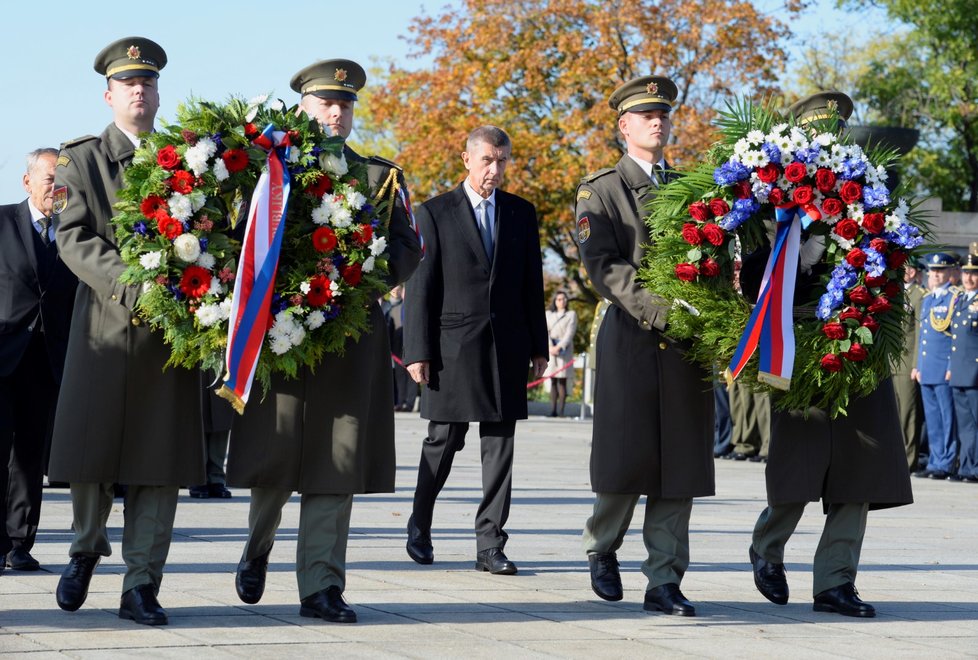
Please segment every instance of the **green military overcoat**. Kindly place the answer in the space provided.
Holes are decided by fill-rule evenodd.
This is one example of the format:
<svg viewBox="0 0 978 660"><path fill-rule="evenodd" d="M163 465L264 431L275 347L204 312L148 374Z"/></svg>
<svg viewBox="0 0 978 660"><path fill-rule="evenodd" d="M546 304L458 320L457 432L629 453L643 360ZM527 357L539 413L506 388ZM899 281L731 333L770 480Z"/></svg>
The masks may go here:
<svg viewBox="0 0 978 660"><path fill-rule="evenodd" d="M140 289L118 282L124 268L110 223L117 192L123 186L123 171L133 156L134 144L113 123L98 137L86 137L65 144L59 157L55 180L56 197L68 196L57 225L56 239L62 259L79 278L62 385L57 410L48 475L52 480L72 482L109 482L138 485L184 485L204 483L204 448L202 435L198 373L194 370L163 368L170 352L159 333L153 332L132 313Z"/></svg>
<svg viewBox="0 0 978 660"><path fill-rule="evenodd" d="M588 176L578 188L576 210L581 257L596 292L611 302L598 334L591 461L591 485L594 492L644 494L652 498L686 498L714 494L713 432L714 406L710 373L684 359L684 347L660 334L666 327L669 303L655 297L635 278L650 237L643 219L647 202L654 196L656 186L638 164L626 155L613 167Z"/></svg>
<svg viewBox="0 0 978 660"><path fill-rule="evenodd" d="M264 487L318 494L351 494L394 491L395 463L391 352L386 323L379 304L371 304L369 329L356 341L348 339L343 355L328 354L314 372L302 368L297 379L273 378L269 394L262 400L260 386L256 385L243 415L233 420L228 461L228 484L238 487ZM419 242L399 197L391 215L388 242L390 272L386 280L391 287L408 279L422 257ZM392 164L373 157L368 163L369 188L374 195L391 173ZM347 160L363 159L348 149Z"/></svg>

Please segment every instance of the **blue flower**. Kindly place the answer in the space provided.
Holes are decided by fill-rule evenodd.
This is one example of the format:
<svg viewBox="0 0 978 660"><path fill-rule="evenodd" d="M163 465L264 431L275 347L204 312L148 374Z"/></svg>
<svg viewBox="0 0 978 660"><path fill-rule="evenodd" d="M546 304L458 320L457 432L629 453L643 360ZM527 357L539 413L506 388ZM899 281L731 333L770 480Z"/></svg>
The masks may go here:
<svg viewBox="0 0 978 660"><path fill-rule="evenodd" d="M818 143L814 143L807 149L801 149L795 152L795 158L796 160L806 164L815 164L821 151L821 147Z"/></svg>
<svg viewBox="0 0 978 660"><path fill-rule="evenodd" d="M748 178L750 174L750 170L745 166L738 162L728 161L715 170L714 175L714 180L718 185L727 186Z"/></svg>
<svg viewBox="0 0 978 660"><path fill-rule="evenodd" d="M780 163L781 157L781 153L778 147L772 143L766 142L762 145L761 150L769 159L771 161L775 163Z"/></svg>
<svg viewBox="0 0 978 660"><path fill-rule="evenodd" d="M743 199L738 199L734 202L732 210L744 215L744 219L757 212L761 208L759 203L754 197Z"/></svg>
<svg viewBox="0 0 978 660"><path fill-rule="evenodd" d="M200 237L199 240L200 248L202 252L206 252L209 243L209 239L206 237Z"/></svg>
<svg viewBox="0 0 978 660"><path fill-rule="evenodd" d="M341 254L335 254L332 258L333 263L336 268L339 269L346 263L346 257Z"/></svg>
<svg viewBox="0 0 978 660"><path fill-rule="evenodd" d="M331 320L339 316L341 312L341 307L333 302L324 312L325 320Z"/></svg>
<svg viewBox="0 0 978 660"><path fill-rule="evenodd" d="M842 178L851 180L861 177L865 174L866 166L866 161L860 158L845 158L842 163L842 170L841 174Z"/></svg>
<svg viewBox="0 0 978 660"><path fill-rule="evenodd" d="M217 147L219 151L223 148L223 143L221 133L217 132L210 135L210 137Z"/></svg>
<svg viewBox="0 0 978 660"><path fill-rule="evenodd" d="M886 269L886 261L884 256L876 250L868 246L863 248L866 255L866 259L865 270L870 276L877 277L882 275Z"/></svg>
<svg viewBox="0 0 978 660"><path fill-rule="evenodd" d="M821 320L824 321L828 320L832 315L835 308L832 298L828 294L824 294L820 299L816 313L816 317Z"/></svg>
<svg viewBox="0 0 978 660"><path fill-rule="evenodd" d="M884 185L878 184L872 187L865 186L863 189L863 200L866 207L875 208L886 206L889 202L889 192Z"/></svg>
<svg viewBox="0 0 978 660"><path fill-rule="evenodd" d="M181 222L183 229L184 233L190 232L192 227L191 222L189 220Z"/></svg>
<svg viewBox="0 0 978 660"><path fill-rule="evenodd" d="M134 222L133 228L134 232L140 235L148 238L151 234L146 223L142 220Z"/></svg>
<svg viewBox="0 0 978 660"><path fill-rule="evenodd" d="M895 243L908 250L913 249L920 246L924 241L917 227L906 223L902 223L895 232L888 232L886 236L888 240Z"/></svg>
<svg viewBox="0 0 978 660"><path fill-rule="evenodd" d="M185 298L185 295L177 283L169 282L166 287L172 295L174 300L181 301Z"/></svg>

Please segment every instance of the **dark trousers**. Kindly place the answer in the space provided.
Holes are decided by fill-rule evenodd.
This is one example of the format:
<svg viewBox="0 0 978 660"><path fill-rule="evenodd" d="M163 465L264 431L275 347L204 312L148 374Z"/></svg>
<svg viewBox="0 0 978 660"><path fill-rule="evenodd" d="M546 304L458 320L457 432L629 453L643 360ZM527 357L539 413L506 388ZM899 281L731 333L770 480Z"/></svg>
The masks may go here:
<svg viewBox="0 0 978 660"><path fill-rule="evenodd" d="M955 406L955 414L959 451L958 475L968 477L978 477L978 388L964 388L952 387Z"/></svg>
<svg viewBox="0 0 978 660"><path fill-rule="evenodd" d="M405 367L395 363L393 370L393 374L395 386L395 405L403 407L409 411L413 411L418 392L418 384L413 380Z"/></svg>
<svg viewBox="0 0 978 660"><path fill-rule="evenodd" d="M58 389L50 368L43 334L38 332L34 335L18 365L10 375L0 378L0 501L0 553L5 554L15 547L30 551L34 544L39 524L46 445L50 440Z"/></svg>
<svg viewBox="0 0 978 660"><path fill-rule="evenodd" d="M508 536L503 528L508 518L511 498L513 448L516 420L497 422L479 422L481 450L483 497L477 512L475 527L478 551L504 547ZM428 435L423 444L413 507L414 522L420 530L431 530L435 500L446 482L451 470L455 454L465 447L464 439L470 424L466 422L442 422L430 421L428 428Z"/></svg>

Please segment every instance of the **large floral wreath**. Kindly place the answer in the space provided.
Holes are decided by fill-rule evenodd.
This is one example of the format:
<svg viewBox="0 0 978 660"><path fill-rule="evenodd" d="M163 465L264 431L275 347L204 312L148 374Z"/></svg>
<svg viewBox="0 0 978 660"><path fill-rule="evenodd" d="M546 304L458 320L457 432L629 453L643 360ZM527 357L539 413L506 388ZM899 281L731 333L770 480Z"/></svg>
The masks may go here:
<svg viewBox="0 0 978 660"><path fill-rule="evenodd" d="M648 222L653 240L639 275L652 292L673 303L666 333L678 339L692 339L691 358L706 366L725 368L737 354L753 308L733 286L736 259L768 243L777 210L799 214L808 225L806 232L824 247L816 262L823 272L819 299L807 307L797 300L793 325L795 345L794 373L789 386L775 401L780 409L826 408L832 416L844 414L850 398L869 394L891 372L903 349L903 265L921 243L926 227L909 204L888 190L886 169L897 157L894 152L874 148L869 155L833 130L837 117L805 127L789 122L768 107L744 102L721 112L717 123L722 135L702 163L658 191ZM754 354L739 376L754 388L783 390L787 382L758 382L758 357Z"/></svg>
<svg viewBox="0 0 978 660"><path fill-rule="evenodd" d="M388 202L368 200L366 164L344 159L342 138L324 135L318 123L279 102L260 97L247 101L233 97L225 105L193 100L177 108L177 122L145 137L125 175L125 187L119 192L118 213L112 222L126 268L121 281L143 287L136 311L164 336L172 351L167 366L202 367L222 375L236 270L240 255L244 213L271 150L282 153L291 182L285 228L271 305L271 313L255 376L267 389L271 372L295 375L300 366L316 367L326 352L341 352L348 337L356 337L368 327L368 307L385 288ZM273 127L286 138L277 146L263 127Z"/></svg>

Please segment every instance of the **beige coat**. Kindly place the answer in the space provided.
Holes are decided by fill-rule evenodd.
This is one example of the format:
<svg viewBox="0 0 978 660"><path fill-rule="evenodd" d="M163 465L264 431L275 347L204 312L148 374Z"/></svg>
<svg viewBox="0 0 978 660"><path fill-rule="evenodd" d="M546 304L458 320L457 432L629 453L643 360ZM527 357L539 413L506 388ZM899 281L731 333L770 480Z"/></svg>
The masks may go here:
<svg viewBox="0 0 978 660"><path fill-rule="evenodd" d="M549 354L548 359L548 365L544 375L567 379L567 385L569 389L573 387L575 371L573 366L563 368L574 361L574 340L577 324L577 316L574 311L569 309L562 312L551 310L546 310L546 317L550 348L555 346L560 349L557 355Z"/></svg>

